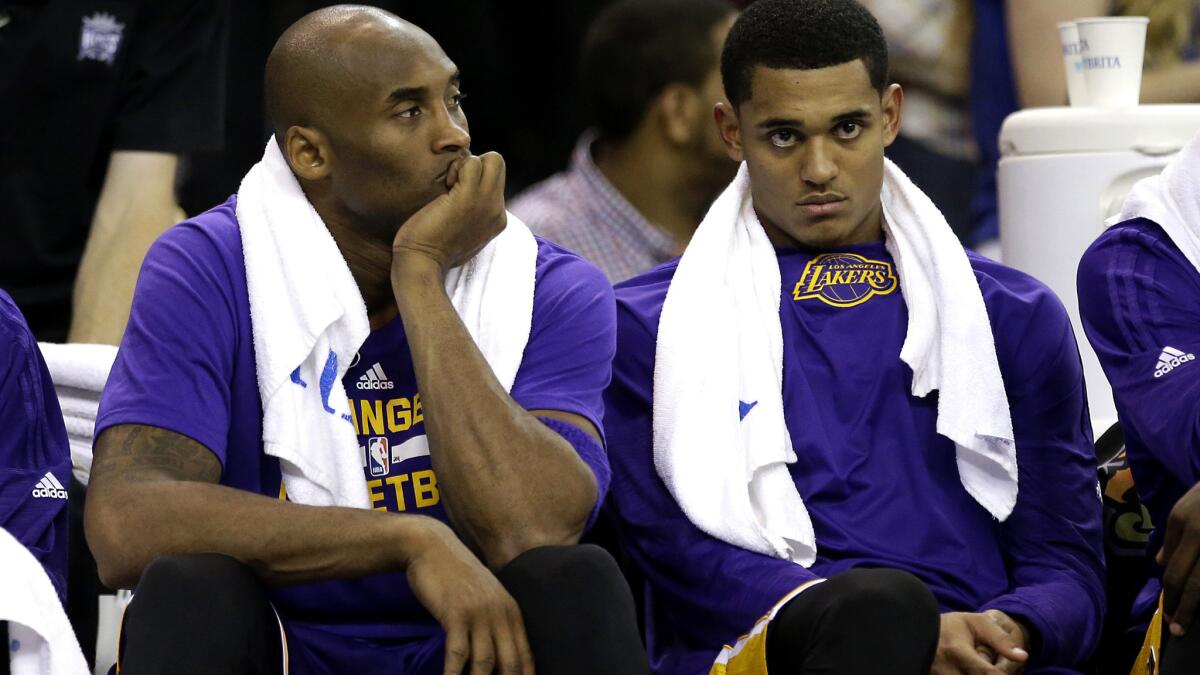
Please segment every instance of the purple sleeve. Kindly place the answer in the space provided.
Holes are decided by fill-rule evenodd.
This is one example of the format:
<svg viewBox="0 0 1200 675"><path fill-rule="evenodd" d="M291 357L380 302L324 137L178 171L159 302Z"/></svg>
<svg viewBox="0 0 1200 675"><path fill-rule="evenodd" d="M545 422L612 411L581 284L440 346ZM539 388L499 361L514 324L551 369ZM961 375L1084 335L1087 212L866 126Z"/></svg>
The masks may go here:
<svg viewBox="0 0 1200 675"><path fill-rule="evenodd" d="M67 491L72 476L70 452L65 428L52 382L34 339L21 316L7 296L0 293L0 427L5 431L0 436L0 525L29 550L43 566L62 600L66 593L68 510Z"/></svg>
<svg viewBox="0 0 1200 675"><path fill-rule="evenodd" d="M669 630L690 646L710 645L714 657L723 644L732 644L788 592L818 576L798 565L745 550L709 536L689 521L661 480L653 465L651 419L652 378L655 343L654 331L623 303L618 303L618 353L613 366L613 382L605 393L607 428L613 477L609 506L622 544L645 574L653 592L652 602L657 623L650 631Z"/></svg>
<svg viewBox="0 0 1200 675"><path fill-rule="evenodd" d="M1200 276L1157 227L1143 231L1117 224L1084 254L1077 277L1083 326L1107 376L1130 447L1131 462L1136 459L1133 439L1159 466L1161 476L1138 475L1139 493L1145 494L1146 479L1169 479L1176 497L1200 480L1200 362L1183 361L1166 372L1158 363L1167 347L1188 355L1200 354Z"/></svg>
<svg viewBox="0 0 1200 675"><path fill-rule="evenodd" d="M230 274L213 241L198 228L184 224L168 230L147 252L136 286L129 320L113 367L102 394L95 432L97 439L105 429L118 424L139 424L163 428L193 439L211 450L224 466L229 422L233 361L236 351L235 304Z"/></svg>
<svg viewBox="0 0 1200 675"><path fill-rule="evenodd" d="M539 264L530 337L510 395L526 411L549 410L571 413L586 418L603 438L603 391L611 379L611 365L615 347L615 312L612 288L598 269L574 255L540 244ZM595 475L599 489L597 507L603 501L609 480L608 460L601 446L597 452L581 450L582 443L565 435L563 429L548 425L572 444Z"/></svg>
<svg viewBox="0 0 1200 675"><path fill-rule="evenodd" d="M1033 307L993 318L1011 411L1019 468L1019 492L1015 510L1001 526L1004 553L1011 582L1010 591L984 604L979 610L994 608L1025 620L1037 633L1039 642L1033 665L1072 667L1084 663L1099 641L1105 604L1100 498L1080 358L1069 319L1059 300L1043 288L1024 300Z"/></svg>

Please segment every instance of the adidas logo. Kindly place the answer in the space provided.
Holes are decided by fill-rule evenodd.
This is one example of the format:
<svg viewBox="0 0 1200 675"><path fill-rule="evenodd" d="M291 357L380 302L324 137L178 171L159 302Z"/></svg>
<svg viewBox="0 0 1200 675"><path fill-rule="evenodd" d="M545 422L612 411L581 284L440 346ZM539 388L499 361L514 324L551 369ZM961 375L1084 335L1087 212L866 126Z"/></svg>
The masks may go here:
<svg viewBox="0 0 1200 675"><path fill-rule="evenodd" d="M1168 346L1164 346L1162 353L1158 357L1154 373L1154 378L1160 378L1186 362L1195 360L1194 354L1190 353L1186 353Z"/></svg>
<svg viewBox="0 0 1200 675"><path fill-rule="evenodd" d="M375 363L366 373L359 378L356 384L356 388L362 390L389 390L394 388L394 383L387 378L382 369L379 363Z"/></svg>
<svg viewBox="0 0 1200 675"><path fill-rule="evenodd" d="M67 491L55 477L52 473L47 472L32 490L32 497L45 498L67 499L68 495Z"/></svg>

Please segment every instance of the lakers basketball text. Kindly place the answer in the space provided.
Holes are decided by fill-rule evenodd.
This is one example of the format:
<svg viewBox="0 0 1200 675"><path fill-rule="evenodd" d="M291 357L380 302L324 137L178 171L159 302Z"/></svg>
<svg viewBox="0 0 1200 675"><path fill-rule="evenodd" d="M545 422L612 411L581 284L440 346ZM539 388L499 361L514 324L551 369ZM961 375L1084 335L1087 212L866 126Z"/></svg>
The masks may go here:
<svg viewBox="0 0 1200 675"><path fill-rule="evenodd" d="M851 307L865 302L877 295L888 295L897 288L897 279L891 262L873 260L854 253L825 253L817 256L807 263L800 279L793 289L793 300L817 299L834 307Z"/></svg>
<svg viewBox="0 0 1200 675"><path fill-rule="evenodd" d="M420 394L416 393L409 397L398 397L385 400L350 400L352 421L359 435L368 435L381 436L388 433L398 433L406 431L424 420Z"/></svg>

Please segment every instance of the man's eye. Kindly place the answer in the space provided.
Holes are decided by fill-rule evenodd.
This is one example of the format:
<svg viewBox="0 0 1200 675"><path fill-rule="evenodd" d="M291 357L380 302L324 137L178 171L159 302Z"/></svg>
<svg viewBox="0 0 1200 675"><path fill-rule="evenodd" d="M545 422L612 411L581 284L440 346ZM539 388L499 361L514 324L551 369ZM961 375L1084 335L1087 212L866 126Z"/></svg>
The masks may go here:
<svg viewBox="0 0 1200 675"><path fill-rule="evenodd" d="M835 128L835 133L839 138L846 139L852 139L858 137L861 133L862 129L862 125L856 122L847 121L840 124Z"/></svg>
<svg viewBox="0 0 1200 675"><path fill-rule="evenodd" d="M773 146L782 148L794 145L796 141L796 136L792 131L786 130L778 130L770 133L769 140Z"/></svg>
<svg viewBox="0 0 1200 675"><path fill-rule="evenodd" d="M407 118L414 118L421 114L421 110L417 105L412 107L406 108L401 110L396 113L396 117Z"/></svg>
<svg viewBox="0 0 1200 675"><path fill-rule="evenodd" d="M457 108L461 106L463 101L467 98L467 94L463 93L459 93L451 96L451 107Z"/></svg>

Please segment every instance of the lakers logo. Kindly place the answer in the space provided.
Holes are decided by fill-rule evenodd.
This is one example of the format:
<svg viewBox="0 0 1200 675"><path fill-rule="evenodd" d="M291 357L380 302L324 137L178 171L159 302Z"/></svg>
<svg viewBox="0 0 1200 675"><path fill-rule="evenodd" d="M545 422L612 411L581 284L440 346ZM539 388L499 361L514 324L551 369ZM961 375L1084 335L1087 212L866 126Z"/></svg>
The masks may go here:
<svg viewBox="0 0 1200 675"><path fill-rule="evenodd" d="M795 286L793 293L794 300L817 299L834 307L849 307L864 303L876 295L889 295L897 288L897 279L891 263L869 259L853 253L825 253L817 256L807 263L800 279Z"/></svg>

